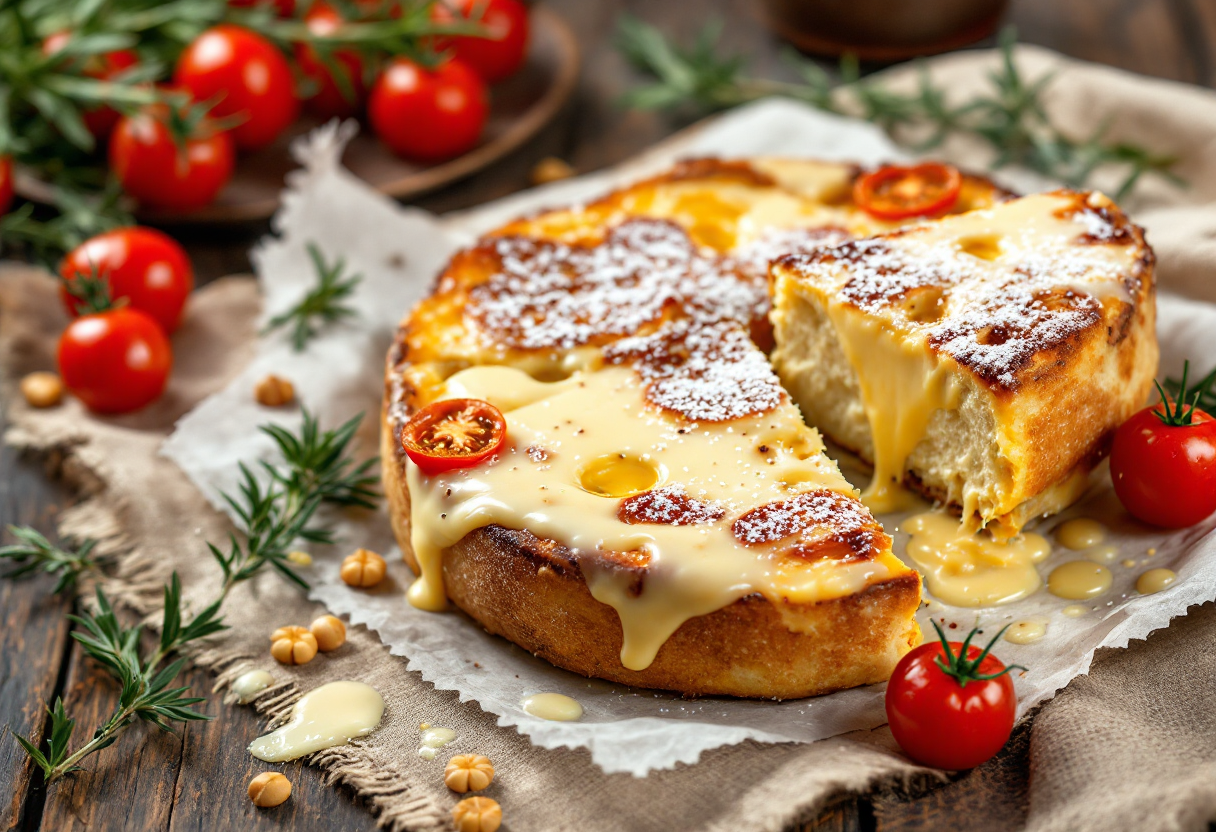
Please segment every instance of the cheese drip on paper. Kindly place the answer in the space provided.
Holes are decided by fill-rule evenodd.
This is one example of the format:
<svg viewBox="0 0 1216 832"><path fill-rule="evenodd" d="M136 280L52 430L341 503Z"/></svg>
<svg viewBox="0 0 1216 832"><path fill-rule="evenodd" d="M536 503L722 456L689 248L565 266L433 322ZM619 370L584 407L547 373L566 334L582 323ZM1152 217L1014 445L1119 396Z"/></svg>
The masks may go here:
<svg viewBox="0 0 1216 832"><path fill-rule="evenodd" d="M623 630L622 665L635 671L648 667L669 637L688 619L713 612L752 592L798 603L847 596L906 568L882 549L880 530L823 450L818 434L804 426L796 408L784 398L770 409L719 422L697 422L654 405L664 382L628 365L607 367L551 384L537 383L519 371L503 367L475 367L457 373L447 382L447 394L484 398L506 410L508 433L505 451L493 462L428 478L408 463L413 548L422 572L408 594L412 603L427 610L444 608L442 553L477 528L493 524L558 541L575 553L592 595L618 612ZM870 551L852 558L796 556L833 537L863 539L873 533Z"/></svg>

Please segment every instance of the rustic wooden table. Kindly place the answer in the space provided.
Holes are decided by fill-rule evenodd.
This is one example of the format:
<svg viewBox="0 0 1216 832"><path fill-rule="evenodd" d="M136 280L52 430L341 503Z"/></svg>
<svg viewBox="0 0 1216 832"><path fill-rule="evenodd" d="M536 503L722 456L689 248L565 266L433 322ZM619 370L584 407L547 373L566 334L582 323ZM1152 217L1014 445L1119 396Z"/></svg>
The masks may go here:
<svg viewBox="0 0 1216 832"><path fill-rule="evenodd" d="M218 830L236 828L228 809L244 798L246 767L229 752L260 728L249 709L226 709L221 719L188 725L175 735L137 728L124 734L115 746L88 762L89 770L47 792L10 734L42 736L45 704L62 694L86 732L101 720L117 694L109 678L95 671L68 636L68 603L48 596L49 581L21 582L0 581L0 794L11 795L0 811L2 829ZM753 0L682 0L666 4L636 0L544 0L572 25L584 50L583 74L577 94L558 120L522 150L489 170L418 203L437 212L472 206L526 187L530 169L543 156L560 156L583 172L624 160L682 125L664 116L622 112L614 103L634 79L612 45L616 15L630 11L678 37L690 37L712 14L725 18L723 45L749 57L754 71L780 78L789 74L779 59L780 46L760 25ZM1216 87L1216 4L1209 0L1013 0L1007 16L1024 41L1137 72ZM1028 729L1023 725L997 760L914 801L888 794L844 799L802 824L805 830L858 830L969 829L980 816L985 828L1018 828L1026 812ZM295 784L295 799L278 811L258 816L264 827L336 830L375 828L371 817L350 792L324 785L316 771L295 763L285 770ZM71 497L51 482L54 461L20 458L6 447L0 451L0 524L29 524L50 532L59 507ZM182 231L201 282L248 269L247 251L266 226ZM199 696L209 694L210 678L197 670L186 677ZM213 700L206 708L214 714L221 707Z"/></svg>

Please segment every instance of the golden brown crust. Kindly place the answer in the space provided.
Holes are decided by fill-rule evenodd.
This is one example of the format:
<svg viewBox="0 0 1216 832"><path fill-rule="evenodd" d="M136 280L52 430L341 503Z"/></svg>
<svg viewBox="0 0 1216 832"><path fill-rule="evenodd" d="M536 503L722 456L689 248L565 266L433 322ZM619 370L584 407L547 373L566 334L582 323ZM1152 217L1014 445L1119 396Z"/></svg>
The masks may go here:
<svg viewBox="0 0 1216 832"><path fill-rule="evenodd" d="M452 602L490 632L502 636L555 665L583 675L641 687L671 690L688 695L718 695L782 699L810 696L886 680L898 659L921 640L913 616L920 603L920 578L912 572L870 586L857 594L813 604L775 603L753 593L713 613L688 620L666 642L651 665L641 671L626 670L621 664L622 628L616 611L592 597L578 563L563 546L528 533L491 525L473 532L443 554L445 591ZM387 418L382 433L383 474L393 528L412 569L417 570L409 545L409 498L402 459Z"/></svg>

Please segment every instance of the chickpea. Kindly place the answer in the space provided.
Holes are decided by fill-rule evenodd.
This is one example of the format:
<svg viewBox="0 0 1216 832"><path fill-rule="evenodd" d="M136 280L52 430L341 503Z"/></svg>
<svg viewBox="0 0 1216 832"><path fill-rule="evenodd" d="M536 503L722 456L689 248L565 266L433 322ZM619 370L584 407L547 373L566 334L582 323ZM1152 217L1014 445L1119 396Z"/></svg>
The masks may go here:
<svg viewBox="0 0 1216 832"><path fill-rule="evenodd" d="M318 650L318 643L316 638L308 629L298 626L287 626L275 630L271 637L271 654L280 663L290 665L300 665L308 663L315 657Z"/></svg>
<svg viewBox="0 0 1216 832"><path fill-rule="evenodd" d="M452 758L446 766L444 780L449 789L458 793L465 793L469 791L477 791L487 788L494 778L495 770L489 758L482 755L457 755Z"/></svg>
<svg viewBox="0 0 1216 832"><path fill-rule="evenodd" d="M259 381L255 387L255 398L259 404L269 407L282 407L292 404L295 399L294 385L288 380L272 374Z"/></svg>
<svg viewBox="0 0 1216 832"><path fill-rule="evenodd" d="M345 558L342 564L340 574L343 581L352 587L367 588L374 587L382 581L386 572L386 564L382 556L369 550L360 548Z"/></svg>
<svg viewBox="0 0 1216 832"><path fill-rule="evenodd" d="M271 808L282 804L289 798L292 790L292 784L285 776L277 772L265 772L256 776L250 783L248 789L248 795L255 805L261 808Z"/></svg>
<svg viewBox="0 0 1216 832"><path fill-rule="evenodd" d="M318 618L311 623L309 630L314 637L320 651L328 652L338 649L346 642L346 629L344 623L334 615L325 615Z"/></svg>
<svg viewBox="0 0 1216 832"><path fill-rule="evenodd" d="M27 403L32 407L41 409L58 405L62 399L64 387L60 377L54 373L48 372L34 372L23 377L20 383L20 390Z"/></svg>
<svg viewBox="0 0 1216 832"><path fill-rule="evenodd" d="M462 800L453 807L452 814L454 825L458 832L496 832L502 821L502 811L500 805L492 799L484 797L476 796Z"/></svg>

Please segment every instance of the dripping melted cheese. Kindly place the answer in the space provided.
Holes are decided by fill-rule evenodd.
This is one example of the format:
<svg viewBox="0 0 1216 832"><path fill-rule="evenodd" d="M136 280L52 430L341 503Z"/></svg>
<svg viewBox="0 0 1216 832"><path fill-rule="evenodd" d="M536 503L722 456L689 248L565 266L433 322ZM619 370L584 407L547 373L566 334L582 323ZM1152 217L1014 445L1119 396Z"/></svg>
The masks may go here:
<svg viewBox="0 0 1216 832"><path fill-rule="evenodd" d="M536 382L520 371L503 367L474 367L448 379L445 395L484 398L504 409L508 427L507 446L498 458L475 468L427 477L409 462L412 544L421 572L408 594L414 606L434 610L446 606L442 572L443 551L476 529L493 524L558 541L576 553L592 596L617 610L623 630L622 665L635 671L648 667L671 634L688 619L716 611L755 591L775 601L810 602L850 595L881 579L908 572L889 552L872 559L792 561L780 559L774 546L747 546L734 536L731 521L751 509L818 489L852 495L856 493L825 454L818 434L804 426L796 408L787 401L769 412L721 423L692 423L647 404L642 380L630 366L612 366L551 384ZM649 488L677 487L706 508L697 523L624 523L618 515L622 496L635 492L640 483ZM638 572L596 553L644 553L644 580L638 592ZM619 477L602 460L629 459Z"/></svg>

